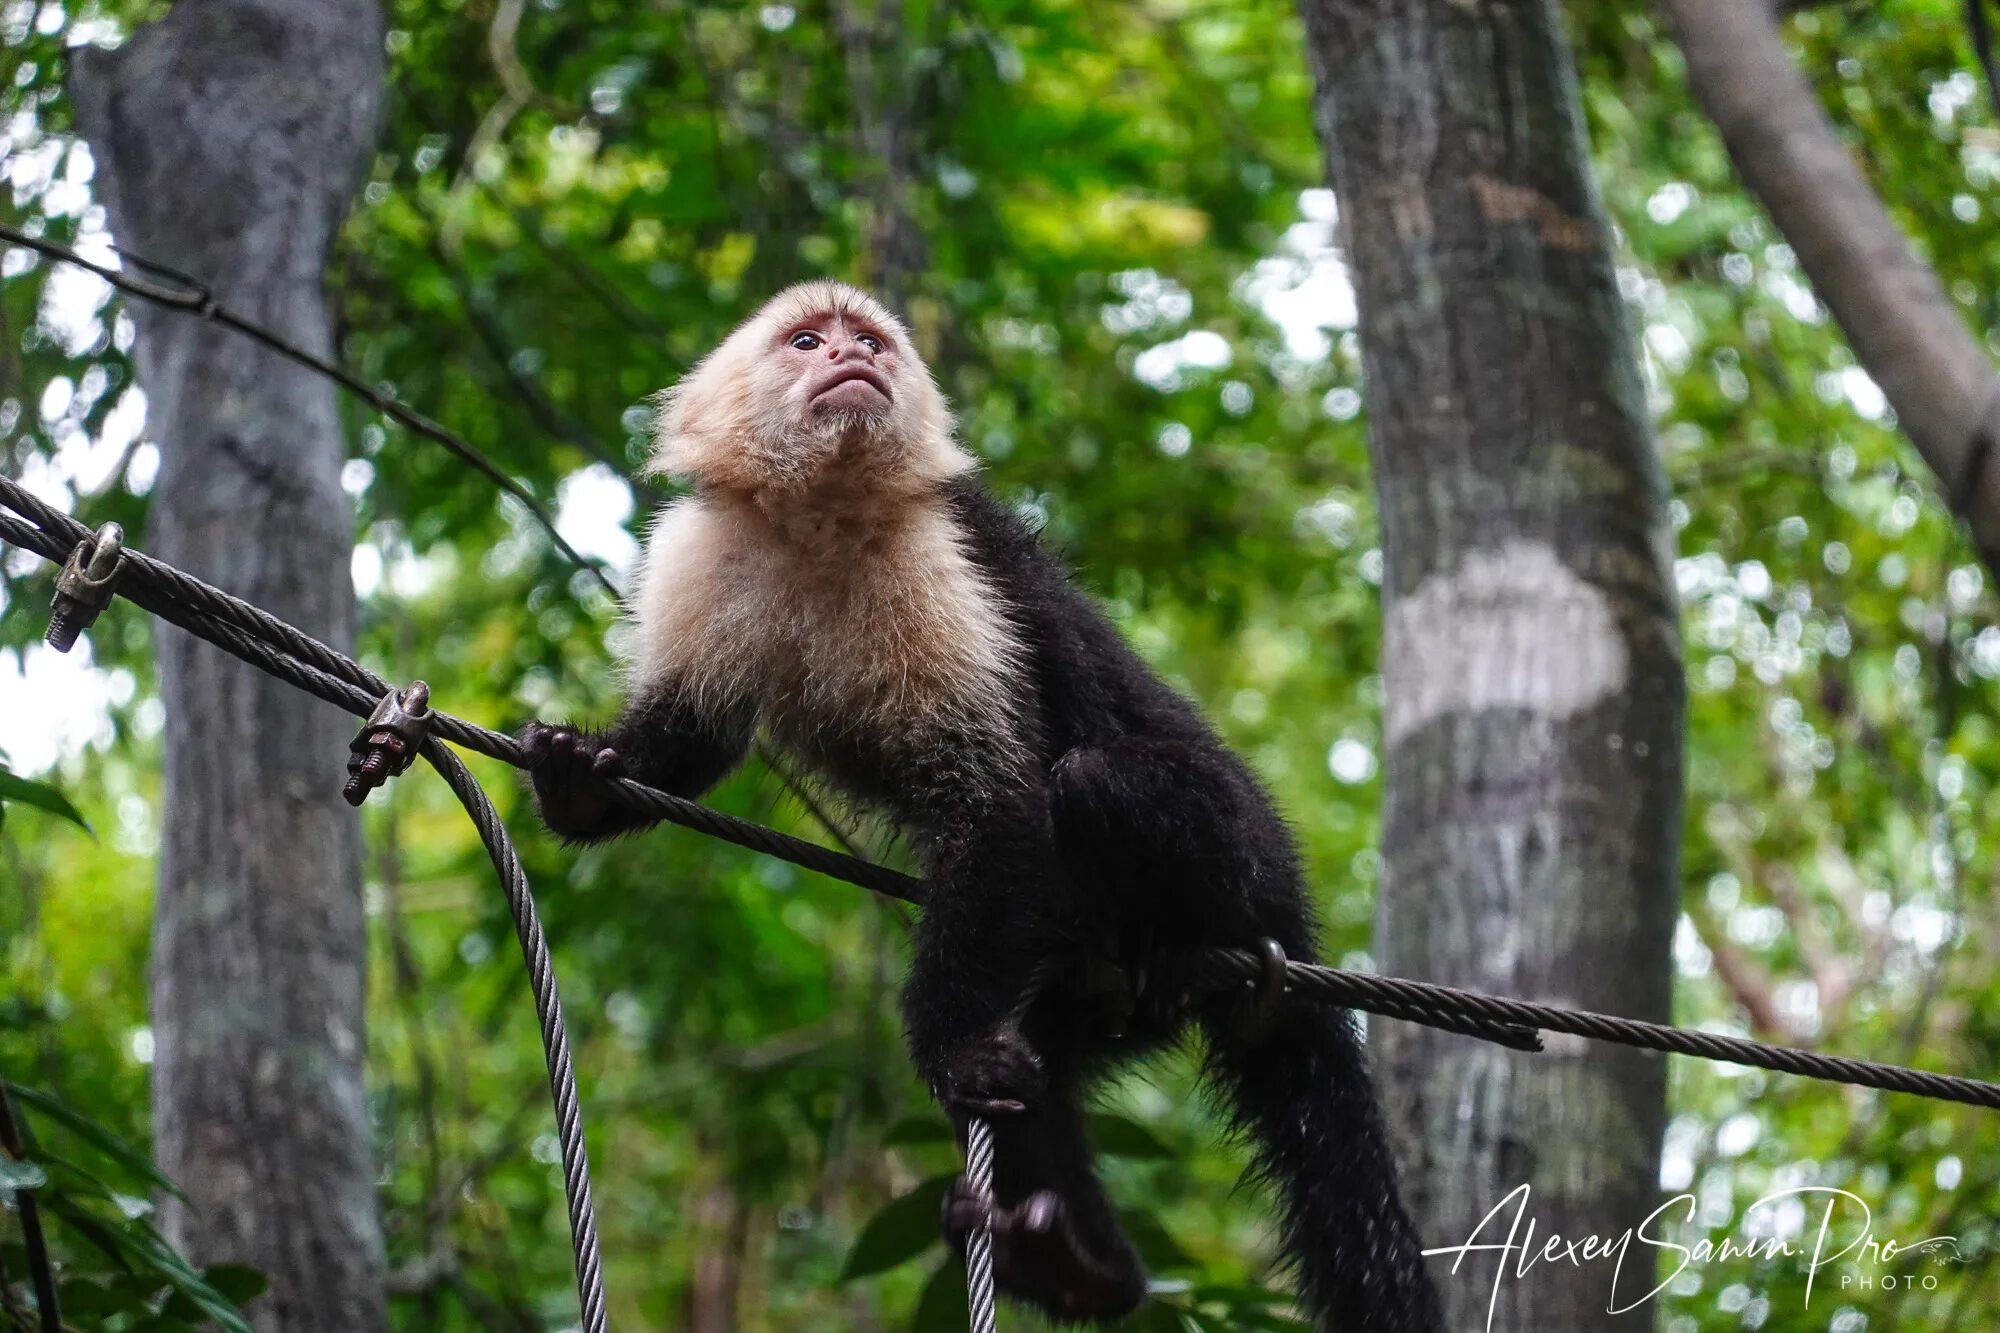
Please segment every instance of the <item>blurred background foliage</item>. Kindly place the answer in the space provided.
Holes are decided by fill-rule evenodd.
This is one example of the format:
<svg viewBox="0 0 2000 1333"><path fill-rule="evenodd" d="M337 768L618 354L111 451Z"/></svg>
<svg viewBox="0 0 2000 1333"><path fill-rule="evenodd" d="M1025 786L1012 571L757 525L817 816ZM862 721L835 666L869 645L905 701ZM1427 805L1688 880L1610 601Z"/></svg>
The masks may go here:
<svg viewBox="0 0 2000 1333"><path fill-rule="evenodd" d="M1321 174L1295 17L1238 0L835 0L812 5L541 0L393 0L389 110L374 173L330 259L344 360L469 439L558 507L566 536L620 569L660 492L626 480L645 457L651 397L779 284L818 273L893 280L995 490L1037 518L1149 659L1200 700L1275 787L1301 833L1338 958L1365 960L1376 864L1379 573L1352 305ZM1989 1078L2000 1068L2000 912L1992 821L2000 773L1994 592L1862 373L1684 91L1678 56L1643 3L1571 6L1589 125L1673 494L1692 701L1679 1020ZM957 1328L961 1294L934 1238L935 1188L955 1154L901 1058L892 1003L903 923L855 891L672 828L576 854L539 837L509 772L480 764L522 838L564 983L596 1164L614 1319L632 1328ZM535 1025L502 901L472 832L440 785L415 778L368 806L372 1105L400 1327L561 1328L573 1310L562 1196ZM147 1135L145 981L161 729L146 619L128 606L109 613L70 663L37 646L51 576L32 556L0 561L0 738L16 773L58 783L96 831L16 803L0 833L0 1070L136 1144ZM1750 1204L1773 1190L1837 1186L1869 1200L1877 1239L1957 1234L1965 1264L1883 1266L1867 1290L1781 1259L1690 1265L1659 1298L1669 1330L1975 1328L2000 1315L2000 1119L1985 1112L1677 1061L1662 1185L1700 1200L1675 1237L1812 1233L1818 1206ZM485 723L606 715L618 698L615 607L479 478L430 443L350 408L364 658L390 678L426 677L442 706ZM2000 351L2000 129L1951 0L1823 4L1787 24L1795 51L1875 182L1974 323ZM142 529L155 456L129 362L133 327L103 283L8 249L0 259L0 467L88 519ZM1156 1327L1286 1327L1263 1209L1191 1086L1184 1057L1129 1079L1107 1103L1108 1172L1170 1294ZM116 40L158 4L0 0L0 219L103 254L103 222L62 89L67 47ZM755 767L714 794L721 808L817 836L813 817ZM929 259L906 277L879 250L884 208L901 210ZM116 1266L58 1221L54 1241L78 1280ZM148 1328L197 1317L155 1282ZM0 1268L20 1280L17 1238L0 1229ZM56 1140L67 1130L27 1104L21 1117Z"/></svg>

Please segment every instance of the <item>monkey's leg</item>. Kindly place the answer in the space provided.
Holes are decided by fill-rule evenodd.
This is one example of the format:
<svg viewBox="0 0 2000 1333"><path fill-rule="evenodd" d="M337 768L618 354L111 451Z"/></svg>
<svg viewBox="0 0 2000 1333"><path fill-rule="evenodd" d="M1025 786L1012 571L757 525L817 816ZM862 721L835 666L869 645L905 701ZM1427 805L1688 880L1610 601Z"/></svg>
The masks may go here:
<svg viewBox="0 0 2000 1333"><path fill-rule="evenodd" d="M1287 920L1286 901L1296 897L1297 868L1288 833L1239 760L1213 743L1181 738L1125 737L1097 747L1080 747L1063 755L1052 768L1048 807L1058 847L1074 882L1093 897L1094 914L1127 936L1143 926L1163 944L1210 943L1246 944L1265 934L1277 935L1288 951L1305 943Z"/></svg>
<svg viewBox="0 0 2000 1333"><path fill-rule="evenodd" d="M903 996L906 1035L913 1066L946 1109L958 1114L1010 1116L1040 1103L1048 1090L1048 1074L1015 1017L1039 963L1063 949L1056 894L1061 882L1054 851L1039 820L995 802L949 819L948 831L925 850L926 892Z"/></svg>
<svg viewBox="0 0 2000 1333"><path fill-rule="evenodd" d="M995 1282L999 1290L1065 1322L1113 1320L1131 1313L1146 1299L1145 1271L1095 1174L1078 1107L1067 1093L1026 1114L995 1121L995 1193L991 1205L970 1195L961 1177L945 1201L943 1221L948 1240L963 1253L972 1231L985 1219L992 1226Z"/></svg>
<svg viewBox="0 0 2000 1333"><path fill-rule="evenodd" d="M748 747L754 717L744 708L706 715L683 703L673 692L658 690L635 697L608 730L593 733L573 726L530 723L519 732L541 818L552 831L572 843L596 841L645 826L650 820L614 803L605 787L611 779L628 778L687 798L699 795L740 763Z"/></svg>

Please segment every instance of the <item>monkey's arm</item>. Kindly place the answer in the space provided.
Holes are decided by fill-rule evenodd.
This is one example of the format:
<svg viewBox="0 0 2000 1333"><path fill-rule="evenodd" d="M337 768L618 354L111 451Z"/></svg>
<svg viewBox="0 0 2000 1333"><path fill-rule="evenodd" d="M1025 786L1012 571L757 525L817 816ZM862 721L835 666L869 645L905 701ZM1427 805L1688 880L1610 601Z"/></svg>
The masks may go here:
<svg viewBox="0 0 2000 1333"><path fill-rule="evenodd" d="M605 787L609 779L626 778L684 797L697 797L736 767L746 754L754 726L754 711L744 706L712 712L696 709L673 689L656 687L636 694L609 729L595 733L564 725L530 723L519 735L528 760L538 811L549 829L570 842L593 842L642 827L653 821L614 802Z"/></svg>

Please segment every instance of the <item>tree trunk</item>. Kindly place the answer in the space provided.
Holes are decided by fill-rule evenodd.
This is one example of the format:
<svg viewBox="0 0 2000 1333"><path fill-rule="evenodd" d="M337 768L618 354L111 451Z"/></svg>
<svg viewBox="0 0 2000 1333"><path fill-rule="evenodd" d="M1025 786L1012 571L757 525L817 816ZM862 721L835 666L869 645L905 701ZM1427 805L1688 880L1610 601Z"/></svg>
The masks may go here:
<svg viewBox="0 0 2000 1333"><path fill-rule="evenodd" d="M855 149L864 163L870 213L863 279L881 299L908 318L912 285L928 266L928 246L911 210L917 168L915 135L909 106L912 66L904 31L903 0L839 0L831 12L845 51L855 122Z"/></svg>
<svg viewBox="0 0 2000 1333"><path fill-rule="evenodd" d="M1937 278L1888 213L1787 53L1773 11L1736 0L1663 0L1686 61L1690 90L1717 126L1744 182L1762 202L1870 376L1879 383L1899 422L1932 469L1944 500L1967 522L1984 564L2000 577L2000 467L1994 467L1995 438L2000 435L2000 381L1989 355Z"/></svg>
<svg viewBox="0 0 2000 1333"><path fill-rule="evenodd" d="M1684 694L1663 485L1582 133L1574 72L1550 0L1302 0L1317 88L1318 121L1356 287L1384 553L1385 870L1376 922L1379 963L1388 972L1655 1020L1668 1018L1676 905ZM1382 1023L1376 1043L1413 1207L1428 1247L1464 1244L1509 1192L1527 1183L1538 1235L1623 1232L1655 1206L1665 1075L1659 1057L1560 1037L1532 1056L1416 1027ZM1456 1329L1588 1330L1649 1324L1651 1305L1619 1321L1609 1316L1610 1266L1539 1263L1521 1276L1490 1254L1432 1261ZM1651 1288L1648 1272L1626 1272L1621 1305ZM1512 1215L1502 1214L1477 1239L1502 1244Z"/></svg>
<svg viewBox="0 0 2000 1333"><path fill-rule="evenodd" d="M367 1330L385 1327L382 1257L364 1095L364 935L357 821L338 796L351 718L164 625L156 640L167 720L162 844L152 959L155 1156L192 1198L192 1208L162 1201L166 1234L199 1262L247 1262L273 1280L254 1315L260 1330ZM333 343L322 277L333 234L365 171L376 135L383 69L381 14L369 0L184 0L117 51L79 51L72 91L114 233L124 247L204 279L221 301L321 354ZM340 486L343 445L333 386L227 330L136 302L138 368L161 458L147 541L150 550L342 648L353 640L350 513Z"/></svg>

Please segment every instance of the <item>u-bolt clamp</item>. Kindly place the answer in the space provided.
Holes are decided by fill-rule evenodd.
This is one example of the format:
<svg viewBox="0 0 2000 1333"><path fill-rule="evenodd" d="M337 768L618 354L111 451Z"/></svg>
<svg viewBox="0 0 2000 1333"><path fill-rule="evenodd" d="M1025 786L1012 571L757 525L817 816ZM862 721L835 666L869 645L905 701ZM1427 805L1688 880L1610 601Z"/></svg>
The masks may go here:
<svg viewBox="0 0 2000 1333"><path fill-rule="evenodd" d="M429 734L432 714L428 706L429 687L420 679L399 693L393 690L384 695L350 745L351 752L347 762L348 778L342 794L350 805L359 807L372 791L409 768Z"/></svg>
<svg viewBox="0 0 2000 1333"><path fill-rule="evenodd" d="M68 652L112 598L114 584L123 563L123 531L118 522L103 523L93 538L77 543L56 578L56 589L45 641L59 652Z"/></svg>
<svg viewBox="0 0 2000 1333"><path fill-rule="evenodd" d="M1267 937L1258 941L1252 949L1259 966L1258 974L1249 984L1249 992L1236 1005L1234 1026L1240 1036L1252 1039L1262 1037L1282 1012L1289 989L1288 958L1276 939Z"/></svg>

